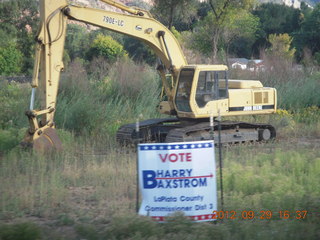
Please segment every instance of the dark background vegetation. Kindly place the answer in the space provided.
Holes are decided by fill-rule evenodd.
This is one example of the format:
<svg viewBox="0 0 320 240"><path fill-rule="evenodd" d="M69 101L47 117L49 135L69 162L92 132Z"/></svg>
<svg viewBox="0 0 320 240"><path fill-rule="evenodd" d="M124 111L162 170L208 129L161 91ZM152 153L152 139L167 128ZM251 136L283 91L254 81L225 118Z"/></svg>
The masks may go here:
<svg viewBox="0 0 320 240"><path fill-rule="evenodd" d="M254 1L225 1L221 0L200 2L193 0L177 0L173 1L154 1L155 6L148 6L138 0L130 3L149 8L156 18L175 32L182 45L205 56L211 56L216 50L217 58L211 60L227 63L228 57L243 57L257 59L262 57L261 53L272 46L267 37L272 34L288 34L292 38L291 49L295 49L295 54L291 61L305 66L318 65L320 60L320 33L319 29L320 15L320 5L315 5L313 9L309 7L302 1L300 10L284 5L269 3L257 5ZM38 1L16 0L12 1L0 1L0 18L1 22L0 37L0 75L4 76L17 75L31 75L33 62L34 37L38 29L37 25L39 16L38 11ZM68 36L65 49L65 63L71 62L78 58L82 59L85 63L102 54L109 61L120 55L127 54L136 61L154 64L155 58L148 48L138 41L122 35L99 29L95 30L89 30L83 25L69 24L68 29ZM109 48L118 50L112 53L101 50L103 45L105 50L107 42ZM112 36L103 40L102 35Z"/></svg>

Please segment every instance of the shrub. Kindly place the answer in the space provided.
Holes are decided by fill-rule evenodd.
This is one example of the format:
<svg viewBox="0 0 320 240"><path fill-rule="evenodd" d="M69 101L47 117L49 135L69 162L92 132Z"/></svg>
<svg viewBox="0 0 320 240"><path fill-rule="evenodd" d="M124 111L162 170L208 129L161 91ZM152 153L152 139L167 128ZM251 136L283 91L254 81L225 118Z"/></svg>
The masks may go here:
<svg viewBox="0 0 320 240"><path fill-rule="evenodd" d="M157 96L161 93L159 91L158 93L160 80L159 79L157 73L148 66L144 64L135 64L131 59L122 58L114 64L111 68L105 81L106 84L111 84L113 87L113 91L118 95L122 96L126 98L131 98L135 99L141 94L149 94L153 97Z"/></svg>
<svg viewBox="0 0 320 240"><path fill-rule="evenodd" d="M307 71L297 70L291 67L285 66L287 64L283 62L283 65L278 64L277 68L263 72L253 72L240 70L231 69L230 72L231 74L230 79L258 79L262 82L265 87L272 87L276 88L277 92L278 108L296 111L303 108L313 106L320 106L320 96L315 89L320 89L320 72L308 73Z"/></svg>
<svg viewBox="0 0 320 240"><path fill-rule="evenodd" d="M20 224L4 225L0 226L0 239L3 240L40 240L41 238L41 232L39 228L35 225L31 223L18 223Z"/></svg>
<svg viewBox="0 0 320 240"><path fill-rule="evenodd" d="M25 131L25 129L9 128L11 129L5 130L0 129L0 153L11 149L18 145L22 138L22 136L21 136Z"/></svg>
<svg viewBox="0 0 320 240"><path fill-rule="evenodd" d="M67 71L62 78L60 90L57 103L57 111L55 119L58 127L73 131L77 134L83 133L96 134L114 134L118 128L122 124L135 121L137 116L142 113L145 118L151 118L157 116L156 107L159 101L160 86L159 85L160 81L156 72L147 65L143 64L135 64L132 60L125 58L121 58L112 65L108 65L109 71L104 73L106 76L102 79L103 74L102 69L95 71L94 75L88 76L81 62L70 64L72 69ZM99 75L98 79L93 78Z"/></svg>
<svg viewBox="0 0 320 240"><path fill-rule="evenodd" d="M122 45L111 37L112 36L105 36L101 34L99 34L94 40L92 44L88 53L88 56L91 61L93 57L97 57L101 56L105 58L111 62L115 62L118 57L122 57L127 55L125 50L124 50Z"/></svg>
<svg viewBox="0 0 320 240"><path fill-rule="evenodd" d="M6 81L0 81L0 128L4 129L13 128L11 127L19 128L27 126L28 121L24 113L28 109L30 93L30 87L25 84L20 84L12 82L11 84Z"/></svg>
<svg viewBox="0 0 320 240"><path fill-rule="evenodd" d="M154 236L161 235L161 230L157 224L157 223L151 220L150 218L138 216L136 215L131 215L133 216L120 217L114 218L107 232L107 236L108 236L112 239L139 239L146 238Z"/></svg>
<svg viewBox="0 0 320 240"><path fill-rule="evenodd" d="M288 82L275 84L275 87L278 91L278 98L279 106L286 109L290 109L294 110L301 109L306 107L315 106L320 106L320 95L313 89L320 89L320 84L319 80L320 76L320 73L318 73L313 75L300 78L296 78L288 79Z"/></svg>
<svg viewBox="0 0 320 240"><path fill-rule="evenodd" d="M71 60L73 60L76 58L84 58L87 50L90 44L90 35L88 31L87 31L85 27L75 24L68 24L67 32L67 36L65 44L65 50L68 54L69 55Z"/></svg>
<svg viewBox="0 0 320 240"><path fill-rule="evenodd" d="M300 122L307 123L311 124L316 123L320 121L320 110L319 106L313 106L309 107L298 110L295 116L295 119Z"/></svg>
<svg viewBox="0 0 320 240"><path fill-rule="evenodd" d="M22 55L21 51L17 49L17 47L15 43L9 43L8 46L1 46L0 49L0 75L10 75L15 74L20 72L21 68L22 59Z"/></svg>

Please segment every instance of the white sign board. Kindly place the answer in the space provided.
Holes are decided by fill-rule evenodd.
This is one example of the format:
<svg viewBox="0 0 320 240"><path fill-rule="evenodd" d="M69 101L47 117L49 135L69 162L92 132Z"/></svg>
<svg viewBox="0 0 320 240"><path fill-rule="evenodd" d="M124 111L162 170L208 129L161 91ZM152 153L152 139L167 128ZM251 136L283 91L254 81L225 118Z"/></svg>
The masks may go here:
<svg viewBox="0 0 320 240"><path fill-rule="evenodd" d="M139 144L138 148L139 168L138 172L139 176L139 183L142 195L142 203L138 214L149 216L158 221L165 221L165 218L175 212L179 211L190 217L193 221L213 221L213 211L217 210L216 174L215 171L216 167L215 163L214 146L213 141L200 141L198 142L164 143L146 144Z"/></svg>

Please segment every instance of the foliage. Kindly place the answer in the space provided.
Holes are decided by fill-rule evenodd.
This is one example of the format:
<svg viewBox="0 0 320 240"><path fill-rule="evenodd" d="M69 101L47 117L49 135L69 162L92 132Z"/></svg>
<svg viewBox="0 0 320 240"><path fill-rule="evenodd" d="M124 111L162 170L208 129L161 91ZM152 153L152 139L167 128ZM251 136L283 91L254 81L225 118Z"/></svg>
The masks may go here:
<svg viewBox="0 0 320 240"><path fill-rule="evenodd" d="M90 52L90 43L94 41L99 35L103 35L108 36L119 43L123 46L123 48L130 58L137 62L145 62L150 65L154 65L156 61L156 56L154 52L144 43L140 40L131 37L123 34L118 33L105 29L100 29L89 31L89 32L82 27L76 25L74 26L78 26L73 29L77 31L71 34L71 41L74 37L75 40L70 42L68 45L69 34L67 37L67 42L66 50L69 52L78 52L78 54L71 55L71 60L73 60L77 57L85 60L89 60L93 61L89 58ZM80 51L74 51L78 49ZM87 53L89 48L89 54ZM93 56L96 57L100 56Z"/></svg>
<svg viewBox="0 0 320 240"><path fill-rule="evenodd" d="M320 4L318 4L312 11L309 15L306 16L301 25L301 29L295 33L295 44L296 44L300 54L301 55L303 54L302 51L304 48L308 48L311 52L312 55L317 54L315 53L320 52Z"/></svg>
<svg viewBox="0 0 320 240"><path fill-rule="evenodd" d="M306 107L315 106L319 106L320 100L320 96L313 90L320 87L319 77L319 73L304 79L298 79L294 82L290 81L284 84L280 84L276 87L278 91L278 95L280 106L287 109L291 109L295 110L302 109Z"/></svg>
<svg viewBox="0 0 320 240"><path fill-rule="evenodd" d="M174 26L171 28L171 31L177 40L180 42L182 41L182 37L180 32L178 31L177 30Z"/></svg>
<svg viewBox="0 0 320 240"><path fill-rule="evenodd" d="M274 34L270 34L268 38L269 43L270 41L271 46L267 51L274 56L275 56L281 60L287 60L292 61L294 57L295 49L290 47L293 39L289 35L285 33L286 34L278 34L280 35Z"/></svg>
<svg viewBox="0 0 320 240"><path fill-rule="evenodd" d="M147 65L141 64L136 64L131 60L124 58L112 65L108 65L109 71L101 75L101 79L93 78L93 73L87 74L83 61L79 60L72 62L66 72L62 74L61 82L57 102L57 111L55 118L58 128L63 128L73 132L78 135L82 134L93 135L97 134L106 135L113 135L120 125L131 122L134 122L139 114L143 113L143 118L153 118L157 116L156 108L159 101L160 85L160 81L156 72ZM11 83L1 80L0 85L0 152L9 150L18 145L22 139L28 125L28 121L24 113L28 108L30 93L30 86L25 84ZM36 103L36 107L40 104Z"/></svg>
<svg viewBox="0 0 320 240"><path fill-rule="evenodd" d="M232 53L242 51L240 47L239 49L234 43L242 42L246 44L254 42L254 35L257 30L258 24L258 19L249 12L250 3L243 4L243 6L239 6L237 2L228 1L225 7L222 2L216 1L218 2L207 4L210 9L206 16L195 25L194 32L191 42L191 47L194 49L199 51L208 57L212 56L213 61L217 61L217 57L218 51L224 51L228 54L230 49Z"/></svg>
<svg viewBox="0 0 320 240"><path fill-rule="evenodd" d="M13 83L15 82L9 83L3 80L0 80L0 127L2 129L18 128L26 127L27 122L24 113L28 107L30 90L31 89L29 85L23 84Z"/></svg>
<svg viewBox="0 0 320 240"><path fill-rule="evenodd" d="M37 25L37 20L38 16L36 16L38 5L38 1L36 0L13 0L11 1L1 1L0 10L1 8L1 18L3 26L13 25L17 30L22 31L26 31L26 25L30 25L31 29Z"/></svg>
<svg viewBox="0 0 320 240"><path fill-rule="evenodd" d="M115 62L117 58L125 56L127 54L123 48L124 47L110 36L105 36L101 34L99 34L94 40L90 47L88 54L89 59L93 60L93 57L98 57L100 56L105 58L109 61L111 62Z"/></svg>
<svg viewBox="0 0 320 240"><path fill-rule="evenodd" d="M284 4L280 5L281 4L269 3L265 3L258 6L252 13L257 16L260 20L261 24L261 28L264 32L263 36L267 36L271 34L291 33L299 29L300 21L300 10L288 6Z"/></svg>
<svg viewBox="0 0 320 240"><path fill-rule="evenodd" d="M69 56L71 60L75 60L73 59L80 58L85 59L85 55L90 45L90 43L89 32L83 27L79 25L75 24L69 24L67 30L67 35L65 45L65 50Z"/></svg>
<svg viewBox="0 0 320 240"><path fill-rule="evenodd" d="M291 62L282 61L268 62L271 59L267 59L263 61L267 67L267 71L255 72L233 69L230 70L230 79L259 79L264 86L277 88L277 107L288 110L298 111L304 108L312 106L320 106L320 101L319 94L313 89L318 89L320 86L319 77L319 72L315 71L311 71L307 68L301 69L293 67ZM273 68L269 68L269 66L273 66Z"/></svg>
<svg viewBox="0 0 320 240"><path fill-rule="evenodd" d="M3 75L8 76L13 74L17 74L21 72L21 65L23 58L22 59L22 54L18 48L17 50L17 47L15 43L8 43L10 44L2 45L0 48L0 75Z"/></svg>
<svg viewBox="0 0 320 240"><path fill-rule="evenodd" d="M135 121L136 116L143 112L145 118L150 118L156 116L156 106L159 100L157 95L160 93L158 76L155 71L148 66L143 64L135 64L131 59L123 58L108 66L108 72L104 72L100 79L96 79L97 73L87 74L82 62L80 61L71 63L69 68L66 73L62 77L60 92L58 95L56 120L57 126L73 131L77 134L114 134L117 129L120 125L131 121ZM99 63L103 63L103 59L100 59Z"/></svg>
<svg viewBox="0 0 320 240"><path fill-rule="evenodd" d="M11 149L18 145L20 140L22 140L18 138L20 137L18 133L19 133L20 129L16 129L10 128L12 129L4 130L0 129L0 152L3 152Z"/></svg>
<svg viewBox="0 0 320 240"><path fill-rule="evenodd" d="M214 28L212 28L212 23L214 19L213 13L209 12L207 16L201 21L198 23L199 27L196 25L192 39L190 43L190 47L193 49L198 51L207 57L211 56L212 52L212 38L214 35Z"/></svg>
<svg viewBox="0 0 320 240"><path fill-rule="evenodd" d="M319 106L314 105L306 108L299 109L295 112L294 117L296 121L308 124L316 124L317 122L320 118L320 111Z"/></svg>
<svg viewBox="0 0 320 240"><path fill-rule="evenodd" d="M13 224L9 224L0 226L0 239L3 240L38 240L42 239L41 236L41 231L39 227L35 224L29 222L25 222L23 223Z"/></svg>
<svg viewBox="0 0 320 240"><path fill-rule="evenodd" d="M177 23L185 22L186 24L190 23L195 15L196 8L195 7L196 1L194 0L165 0L167 1L161 0L154 0L154 6L152 10L152 14L153 12L157 18L161 21L171 30L172 27L175 21Z"/></svg>
<svg viewBox="0 0 320 240"><path fill-rule="evenodd" d="M124 37L124 42L123 44L124 48L128 53L130 58L132 58L135 62L140 63L144 62L149 64L150 65L154 65L156 62L156 56L152 49L145 44L141 41L130 37Z"/></svg>
<svg viewBox="0 0 320 240"><path fill-rule="evenodd" d="M223 44L233 38L240 37L239 34L252 32L252 27L254 32L256 25L254 18L250 16L249 11L252 6L252 0L248 1L244 0L242 1L238 1L234 0L228 1L218 0L220 1L208 1L208 7L210 7L210 10L206 16L201 20L200 20L195 28L195 32L192 47L207 55L212 56L213 63L218 61L218 50L225 50ZM238 20L243 24L238 25ZM250 31L245 30L250 28ZM240 12L242 14L237 14ZM225 39L222 37L225 36Z"/></svg>
<svg viewBox="0 0 320 240"><path fill-rule="evenodd" d="M191 48L202 53L206 58L210 57L215 63L220 56L229 54L235 57L259 57L261 49L269 48L271 44L267 41L269 34L282 34L286 33L293 37L292 45L296 50L297 61L301 61L306 65L311 64L318 65L320 52L317 39L319 31L317 29L320 24L318 20L319 5L312 9L301 3L301 9L296 9L283 5L270 3L257 5L252 12L253 0L228 0L204 1L200 2L193 0L171 0L169 1L156 1L152 11L158 19L171 28L173 25L178 32L187 31L193 31L191 39L186 42ZM32 71L34 46L34 37L38 28L39 17L37 0L0 1L0 19L1 23L0 36L0 45L5 47L15 43L15 49L10 57L19 55L19 61L15 61L16 65L11 68L6 68L5 75L22 74L30 75ZM113 50L121 51L121 56L127 52L135 61L140 62L144 61L152 65L156 62L154 53L140 41L102 29L87 31L84 27L74 24L68 24L64 57L65 65L76 58L80 58L86 61L93 59L93 55L109 54L118 56L119 52ZM93 43L101 33L111 35L113 39L119 42L126 51L121 50L113 45L111 52L101 51ZM146 4L140 1L134 1L129 4L144 8L150 8ZM10 60L8 59L0 58L2 62ZM259 18L260 25L256 26ZM100 38L100 48L102 43ZM4 68L5 64L0 64ZM105 46L101 48L106 50Z"/></svg>
<svg viewBox="0 0 320 240"><path fill-rule="evenodd" d="M258 28L259 23L259 19L246 10L237 9L232 15L231 13L229 17L226 21L226 27L222 35L222 38L225 43L225 47L228 56L229 54L238 56L249 57L252 55L251 51L251 47L255 40L255 34ZM242 43L246 45L249 50L241 49L238 45Z"/></svg>
<svg viewBox="0 0 320 240"><path fill-rule="evenodd" d="M252 13L260 19L260 26L257 32L257 39L253 46L255 54L258 55L261 48L269 47L267 40L268 35L273 34L282 34L287 33L291 35L295 32L300 29L301 19L302 15L300 10L287 6L283 4L266 3L258 6Z"/></svg>
<svg viewBox="0 0 320 240"><path fill-rule="evenodd" d="M38 10L38 0L14 0L12 1L0 1L0 18L1 26L0 37L1 41L16 41L18 50L23 53L23 58L21 63L21 72L30 72L33 65L32 57L33 53L34 37L36 32L39 19Z"/></svg>
<svg viewBox="0 0 320 240"><path fill-rule="evenodd" d="M275 143L231 146L222 149L223 162L224 210L237 212L238 219L225 219L214 224L208 223L194 223L179 213L173 214L166 223L158 224L148 217L138 216L135 212L135 192L136 170L135 152L128 149L118 149L117 145L104 143L100 145L96 137L84 139L78 137L73 139L73 147L60 153L43 156L31 152L15 150L5 154L0 162L0 189L2 193L0 199L2 210L0 214L0 237L11 236L3 239L20 239L22 232L28 232L35 240L43 231L48 239L196 239L254 239L258 234L260 239L302 239L318 239L319 220L317 215L319 208L318 201L320 192L318 187L320 166L319 161L319 151L315 142L304 138L305 144L296 141L292 130L287 137L289 143L283 140ZM262 211L273 211L272 219L240 219L241 211L254 211L259 217ZM296 210L308 210L306 219L280 219L278 211L289 211L293 217ZM6 225L2 222L13 221L18 218L31 216L29 222L34 221L40 222L38 226L29 223L22 227L16 224ZM51 235L55 231L59 231L59 238ZM220 203L217 209L221 210Z"/></svg>
<svg viewBox="0 0 320 240"><path fill-rule="evenodd" d="M27 120L24 114L25 110L27 109L27 105L29 100L29 92L28 92L30 88L20 84L14 83L9 83L3 80L0 80L0 138L0 153L8 151L13 148L17 146L21 141L26 130L27 124Z"/></svg>

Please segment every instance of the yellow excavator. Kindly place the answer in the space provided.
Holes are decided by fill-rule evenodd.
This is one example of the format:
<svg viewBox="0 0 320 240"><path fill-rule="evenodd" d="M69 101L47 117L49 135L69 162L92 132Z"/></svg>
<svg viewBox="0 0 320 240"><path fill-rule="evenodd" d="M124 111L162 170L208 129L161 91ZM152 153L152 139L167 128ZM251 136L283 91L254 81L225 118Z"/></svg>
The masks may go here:
<svg viewBox="0 0 320 240"><path fill-rule="evenodd" d="M274 88L263 87L260 81L242 80L228 80L228 67L224 65L189 65L176 38L167 28L153 18L148 11L133 7L129 7L115 1L105 0L100 0L120 10L116 12L82 6L69 3L65 0L40 0L40 27L36 40L36 49L30 108L26 113L29 120L30 126L23 142L37 149L59 149L63 147L56 133L54 119L60 74L64 68L62 60L68 20L74 20L124 34L140 40L151 48L162 62L157 68L161 77L163 86L167 100L159 103L159 111L172 117L158 119L151 119L140 122L139 138L144 142L174 142L204 140L211 138L209 118L216 118L220 116L231 116L269 114L276 112L276 92ZM274 126L266 124L256 124L228 121L230 122L221 122L221 143L233 143L251 141L263 141L275 138L276 134ZM119 142L126 143L132 143L137 136L134 124L128 124L119 128L116 137ZM41 110L34 109L35 91L38 87L41 101ZM167 81L169 73L173 82L173 86ZM213 128L217 131L217 125L215 121Z"/></svg>

